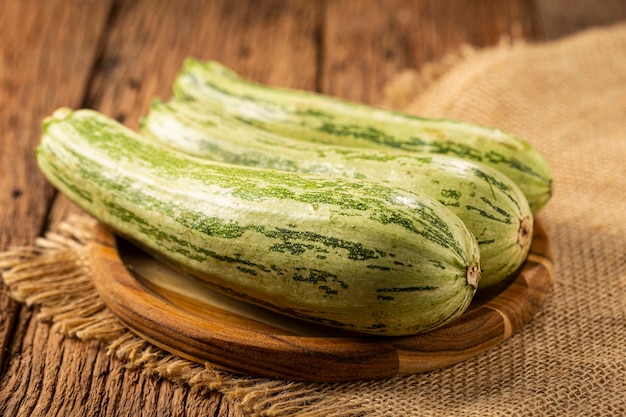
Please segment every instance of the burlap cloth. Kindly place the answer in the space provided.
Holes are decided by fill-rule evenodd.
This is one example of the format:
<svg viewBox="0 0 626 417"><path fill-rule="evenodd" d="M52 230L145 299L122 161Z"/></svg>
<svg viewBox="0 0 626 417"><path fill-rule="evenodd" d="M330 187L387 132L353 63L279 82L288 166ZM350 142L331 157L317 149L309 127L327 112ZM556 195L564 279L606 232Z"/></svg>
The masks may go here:
<svg viewBox="0 0 626 417"><path fill-rule="evenodd" d="M504 43L496 48L480 51L467 48L444 62L398 76L388 89L386 105L426 116L441 116L474 121L517 133L535 145L553 166L556 194L541 216L550 236L555 257L554 283L549 297L537 317L519 333L488 352L460 364L429 373L379 381L319 384L241 377L167 355L133 336L100 304L89 280L89 265L82 262L85 242L90 239L91 221L75 217L31 248L16 248L0 256L0 269L13 297L39 308L41 319L50 320L57 329L71 337L98 338L113 356L143 371L175 380L194 388L219 390L251 415L346 416L626 416L626 24L605 29L588 31L549 44Z"/></svg>

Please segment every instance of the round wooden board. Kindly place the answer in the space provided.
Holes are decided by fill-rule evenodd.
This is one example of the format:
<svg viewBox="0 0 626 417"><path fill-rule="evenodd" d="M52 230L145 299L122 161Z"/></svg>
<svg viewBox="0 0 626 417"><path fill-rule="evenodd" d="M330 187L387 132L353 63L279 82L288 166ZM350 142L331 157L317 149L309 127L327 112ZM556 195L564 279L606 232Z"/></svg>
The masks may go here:
<svg viewBox="0 0 626 417"><path fill-rule="evenodd" d="M101 297L114 314L134 333L166 351L200 363L208 362L222 369L249 375L313 381L338 381L375 379L424 372L455 364L482 353L504 341L530 321L542 305L550 286L552 271L552 254L548 238L541 223L536 220L533 242L528 259L519 274L501 289L478 293L469 308L461 317L445 326L422 335L397 337L376 337L351 334L285 317L217 294L193 279L182 276L111 233L104 225L98 225L95 239L90 249L94 270L94 283Z"/></svg>

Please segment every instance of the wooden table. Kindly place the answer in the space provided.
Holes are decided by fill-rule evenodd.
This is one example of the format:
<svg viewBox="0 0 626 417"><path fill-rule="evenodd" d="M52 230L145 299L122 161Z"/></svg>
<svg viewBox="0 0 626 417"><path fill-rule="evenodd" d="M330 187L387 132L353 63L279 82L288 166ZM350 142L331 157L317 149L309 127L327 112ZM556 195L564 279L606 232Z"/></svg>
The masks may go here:
<svg viewBox="0 0 626 417"><path fill-rule="evenodd" d="M527 40L544 42L590 26L603 25L626 19L626 3L622 0L373 0L250 0L178 1L154 0L0 0L0 249L27 244L77 208L58 195L37 170L33 151L39 139L41 120L59 106L95 108L135 128L153 96L169 97L171 83L186 56L219 60L245 76L273 85L318 91L348 99L375 104L382 102L384 84L404 68L416 69L426 62L437 60L466 43L479 47L497 44L502 34L520 34ZM97 342L86 343L63 337L35 318L35 312L0 293L0 414L4 416L80 415L135 415L236 416L241 414L219 394L201 395L167 381L142 377L106 355Z"/></svg>

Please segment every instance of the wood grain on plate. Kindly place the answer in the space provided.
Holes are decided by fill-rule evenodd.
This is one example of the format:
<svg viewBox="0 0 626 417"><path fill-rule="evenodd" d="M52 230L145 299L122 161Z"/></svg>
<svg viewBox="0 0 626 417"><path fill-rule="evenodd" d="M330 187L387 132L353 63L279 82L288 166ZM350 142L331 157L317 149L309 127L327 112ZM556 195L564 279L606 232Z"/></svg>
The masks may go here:
<svg viewBox="0 0 626 417"><path fill-rule="evenodd" d="M520 273L502 289L478 294L469 309L460 318L445 326L421 335L397 337L380 337L356 335L286 317L218 294L192 279L177 273L111 233L105 226L99 225L91 250L95 285L101 297L114 314L134 333L166 351L200 363L209 362L223 369L245 374L298 380L331 381L374 379L424 372L457 363L479 354L504 341L530 321L541 306L549 289L552 271L552 257L548 238L540 222L536 222L533 244L528 259Z"/></svg>

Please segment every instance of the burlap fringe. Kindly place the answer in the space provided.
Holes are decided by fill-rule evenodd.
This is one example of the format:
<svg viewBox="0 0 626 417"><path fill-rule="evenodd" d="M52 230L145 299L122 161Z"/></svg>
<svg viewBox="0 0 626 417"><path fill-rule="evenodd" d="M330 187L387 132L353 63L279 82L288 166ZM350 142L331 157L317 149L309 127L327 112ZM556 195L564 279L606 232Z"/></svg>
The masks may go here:
<svg viewBox="0 0 626 417"><path fill-rule="evenodd" d="M240 376L220 370L209 363L203 365L183 359L157 348L130 332L109 310L99 296L93 283L89 263L88 246L96 222L93 218L86 216L72 216L55 231L48 232L45 237L37 239L33 246L12 248L6 252L0 254L0 273L11 297L16 300L38 309L37 319L52 323L53 329L65 335L83 340L97 340L103 343L108 354L118 359L127 367L147 375L167 379L200 391L220 391L246 412L257 416L296 415L305 417L350 416L364 415L366 410L363 406L338 407L335 400L330 404L324 393L334 389L334 384L321 384L297 382ZM303 413L303 406L317 404L312 411Z"/></svg>

